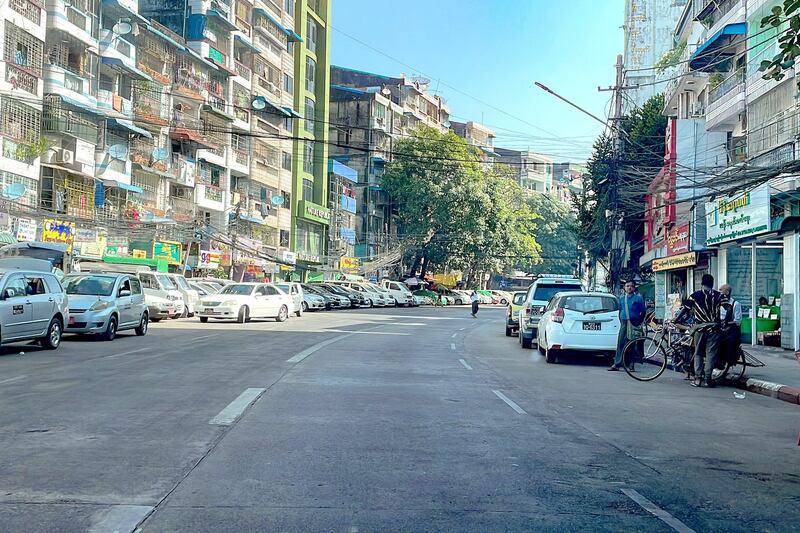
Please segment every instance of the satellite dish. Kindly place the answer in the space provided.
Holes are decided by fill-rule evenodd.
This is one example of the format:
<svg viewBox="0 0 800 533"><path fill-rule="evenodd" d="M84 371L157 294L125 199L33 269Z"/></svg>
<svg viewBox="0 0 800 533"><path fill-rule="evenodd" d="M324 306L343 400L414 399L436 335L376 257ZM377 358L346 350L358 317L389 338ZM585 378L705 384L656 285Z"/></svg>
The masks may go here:
<svg viewBox="0 0 800 533"><path fill-rule="evenodd" d="M156 161L161 161L165 160L169 158L169 151L165 148L155 148L152 153L152 158Z"/></svg>
<svg viewBox="0 0 800 533"><path fill-rule="evenodd" d="M26 186L21 183L12 183L4 188L2 191L2 197L6 199L13 200L17 199L21 197L25 194L26 190Z"/></svg>
<svg viewBox="0 0 800 533"><path fill-rule="evenodd" d="M117 35L122 36L130 34L133 30L133 26L127 19L122 19L112 26L112 32Z"/></svg>
<svg viewBox="0 0 800 533"><path fill-rule="evenodd" d="M272 205L279 206L283 205L285 200L283 196L272 196L270 202L271 200Z"/></svg>
<svg viewBox="0 0 800 533"><path fill-rule="evenodd" d="M111 158L119 160L123 160L127 158L128 151L128 147L123 144L116 144L108 147L108 153Z"/></svg>
<svg viewBox="0 0 800 533"><path fill-rule="evenodd" d="M255 110L260 111L266 108L266 102L265 98L261 96L258 96L253 99L251 103L251 107Z"/></svg>

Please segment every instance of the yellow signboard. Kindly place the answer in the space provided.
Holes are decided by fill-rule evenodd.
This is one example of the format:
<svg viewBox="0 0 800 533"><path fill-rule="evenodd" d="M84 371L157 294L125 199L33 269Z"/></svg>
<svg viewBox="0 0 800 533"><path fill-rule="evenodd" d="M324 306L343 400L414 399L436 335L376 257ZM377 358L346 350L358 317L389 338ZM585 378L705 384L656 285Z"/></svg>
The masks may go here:
<svg viewBox="0 0 800 533"><path fill-rule="evenodd" d="M695 251L664 258L654 260L653 262L652 269L654 272L663 271L681 268L685 268L696 265L697 261L697 255Z"/></svg>
<svg viewBox="0 0 800 533"><path fill-rule="evenodd" d="M67 245L66 253L72 253L75 235L75 226L74 222L68 222L51 219L45 219L43 223L42 237L42 241L47 242L63 244Z"/></svg>
<svg viewBox="0 0 800 533"><path fill-rule="evenodd" d="M357 270L360 266L360 260L357 258L345 257L341 257L339 261L340 263L340 268L344 270Z"/></svg>
<svg viewBox="0 0 800 533"><path fill-rule="evenodd" d="M147 255L146 251L142 250L134 249L132 252L132 257L137 258L144 259L148 256Z"/></svg>

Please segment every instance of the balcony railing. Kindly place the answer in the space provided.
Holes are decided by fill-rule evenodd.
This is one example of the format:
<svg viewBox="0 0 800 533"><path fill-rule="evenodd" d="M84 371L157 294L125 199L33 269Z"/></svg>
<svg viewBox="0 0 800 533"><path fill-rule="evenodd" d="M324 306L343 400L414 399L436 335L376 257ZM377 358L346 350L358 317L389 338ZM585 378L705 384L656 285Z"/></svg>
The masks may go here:
<svg viewBox="0 0 800 533"><path fill-rule="evenodd" d="M212 185L206 184L204 187L204 198L211 201L222 202L223 198L223 193L224 191L220 188Z"/></svg>
<svg viewBox="0 0 800 533"><path fill-rule="evenodd" d="M80 10L73 5L65 6L66 16L68 21L91 36L95 38L94 29L94 20L92 16L86 12Z"/></svg>
<svg viewBox="0 0 800 533"><path fill-rule="evenodd" d="M252 73L251 69L238 61L234 61L235 72L236 71L238 75L247 80L251 80Z"/></svg>
<svg viewBox="0 0 800 533"><path fill-rule="evenodd" d="M74 111L68 111L62 108L55 107L51 107L45 104L42 117L42 131L48 133L60 135L65 134L77 137L94 145L97 141L98 124L94 116L85 113Z"/></svg>
<svg viewBox="0 0 800 533"><path fill-rule="evenodd" d="M33 95L38 95L39 79L27 70L18 67L12 63L6 63L5 81L10 83L13 88L17 88L25 91Z"/></svg>
<svg viewBox="0 0 800 533"><path fill-rule="evenodd" d="M715 102L727 94L738 88L739 90L743 90L743 83L745 76L744 70L739 70L709 91L709 104Z"/></svg>
<svg viewBox="0 0 800 533"><path fill-rule="evenodd" d="M249 37L252 35L252 28L249 22L237 16L235 22L236 25L243 34Z"/></svg>
<svg viewBox="0 0 800 533"><path fill-rule="evenodd" d="M30 0L9 0L9 7L37 25L39 25L41 20L41 15L43 7L39 2L34 2Z"/></svg>

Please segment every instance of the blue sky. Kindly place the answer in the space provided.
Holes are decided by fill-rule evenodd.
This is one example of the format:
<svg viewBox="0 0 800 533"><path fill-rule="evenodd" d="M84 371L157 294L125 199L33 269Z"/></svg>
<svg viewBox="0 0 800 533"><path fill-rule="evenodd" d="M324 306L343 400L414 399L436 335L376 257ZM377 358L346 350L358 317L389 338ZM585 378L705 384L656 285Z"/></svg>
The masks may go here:
<svg viewBox="0 0 800 533"><path fill-rule="evenodd" d="M604 129L600 124L533 86L533 81L540 81L599 116L606 117L610 92L599 93L596 87L613 84L616 55L622 52L623 0L406 0L333 0L332 64L389 75L421 73L432 80L431 87L447 99L454 121L476 120L494 128L498 134L497 146L518 149L530 149L550 154L559 160L580 160L589 155L592 139Z"/></svg>

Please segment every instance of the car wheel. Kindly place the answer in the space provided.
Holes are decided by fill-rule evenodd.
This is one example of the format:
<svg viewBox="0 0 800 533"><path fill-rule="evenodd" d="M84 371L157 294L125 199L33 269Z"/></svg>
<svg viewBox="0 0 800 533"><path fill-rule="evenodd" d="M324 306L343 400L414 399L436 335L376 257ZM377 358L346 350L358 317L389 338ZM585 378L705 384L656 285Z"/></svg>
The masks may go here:
<svg viewBox="0 0 800 533"><path fill-rule="evenodd" d="M301 305L301 308L303 312L307 312L308 310L308 305L304 300ZM327 306L326 307L327 309Z"/></svg>
<svg viewBox="0 0 800 533"><path fill-rule="evenodd" d="M372 300L370 299L369 298L366 302L366 304L368 308L372 308L374 305Z"/></svg>
<svg viewBox="0 0 800 533"><path fill-rule="evenodd" d="M113 341L116 336L117 332L117 320L116 316L112 315L109 320L105 333L101 334L101 339L105 341Z"/></svg>
<svg viewBox="0 0 800 533"><path fill-rule="evenodd" d="M49 325L46 336L41 339L41 345L46 349L52 350L57 349L60 344L62 336L62 326L61 321L57 318L53 318Z"/></svg>
<svg viewBox="0 0 800 533"><path fill-rule="evenodd" d="M557 363L557 356L554 350L551 350L549 347L545 346L545 358L547 363L549 363L553 364Z"/></svg>
<svg viewBox="0 0 800 533"><path fill-rule="evenodd" d="M185 305L182 314L181 312L180 318L186 318L189 316L188 307L186 306Z"/></svg>
<svg viewBox="0 0 800 533"><path fill-rule="evenodd" d="M203 323L207 323L208 321L208 317L199 317L200 322Z"/></svg>
<svg viewBox="0 0 800 533"><path fill-rule="evenodd" d="M463 301L461 299L457 299L455 302L456 305L462 305L463 303Z"/></svg>
<svg viewBox="0 0 800 533"><path fill-rule="evenodd" d="M300 309L295 313L297 317L302 317L303 312L302 305Z"/></svg>
<svg viewBox="0 0 800 533"><path fill-rule="evenodd" d="M148 313L143 313L139 326L135 328L135 332L137 336L142 336L146 335L148 328Z"/></svg>
<svg viewBox="0 0 800 533"><path fill-rule="evenodd" d="M506 326L505 331L505 335L508 337L512 336L512 328Z"/></svg>
<svg viewBox="0 0 800 533"><path fill-rule="evenodd" d="M284 305L280 308L278 316L276 317L276 321L279 322L283 322L287 320L289 314L287 306Z"/></svg>
<svg viewBox="0 0 800 533"><path fill-rule="evenodd" d="M238 324L239 323L244 323L249 321L249 308L246 306L242 306L239 311L237 319Z"/></svg>

